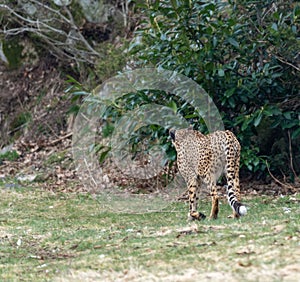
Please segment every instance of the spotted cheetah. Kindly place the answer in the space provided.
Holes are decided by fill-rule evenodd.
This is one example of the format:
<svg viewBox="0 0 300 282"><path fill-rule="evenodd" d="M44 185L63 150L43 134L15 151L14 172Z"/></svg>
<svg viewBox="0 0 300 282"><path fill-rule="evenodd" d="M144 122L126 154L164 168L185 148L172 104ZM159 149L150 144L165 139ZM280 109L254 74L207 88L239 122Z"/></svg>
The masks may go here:
<svg viewBox="0 0 300 282"><path fill-rule="evenodd" d="M197 212L197 205L199 188L204 189L209 187L212 199L212 207L210 215L210 219L216 219L219 211L219 203L216 184L219 177L224 173L227 180L227 196L229 204L233 210L233 216L237 218L246 214L247 210L245 206L240 203L239 171L240 151L240 144L232 132L228 131L217 131L208 135L204 135L198 131L191 129L180 129L178 130L170 130L170 136L177 152L177 163L179 171L187 183L189 199L189 212L188 216L189 220L200 220L205 218L204 214Z"/></svg>

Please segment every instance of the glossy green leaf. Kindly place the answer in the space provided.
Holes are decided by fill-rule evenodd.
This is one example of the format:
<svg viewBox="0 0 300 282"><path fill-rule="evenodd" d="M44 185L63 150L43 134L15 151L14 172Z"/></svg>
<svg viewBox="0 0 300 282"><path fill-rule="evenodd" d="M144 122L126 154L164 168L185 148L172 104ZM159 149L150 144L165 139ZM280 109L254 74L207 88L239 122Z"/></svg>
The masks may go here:
<svg viewBox="0 0 300 282"><path fill-rule="evenodd" d="M229 43L233 46L237 48L239 48L239 44L234 38L230 37L227 39L228 43Z"/></svg>

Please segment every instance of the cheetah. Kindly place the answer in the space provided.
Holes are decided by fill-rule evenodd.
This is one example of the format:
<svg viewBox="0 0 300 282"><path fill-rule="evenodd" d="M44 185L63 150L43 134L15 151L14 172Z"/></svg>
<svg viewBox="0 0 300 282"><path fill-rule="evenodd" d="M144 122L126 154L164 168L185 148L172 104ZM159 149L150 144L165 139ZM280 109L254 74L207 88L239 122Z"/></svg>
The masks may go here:
<svg viewBox="0 0 300 282"><path fill-rule="evenodd" d="M233 217L237 218L246 214L247 210L245 206L240 203L239 171L240 153L240 145L234 134L228 130L224 131L217 131L207 135L202 134L198 131L190 129L169 130L173 145L174 145L177 152L177 163L179 171L183 177L188 187L189 205L189 209L188 220L200 220L205 218L205 215L197 211L198 192L199 188L209 188L212 199L212 206L210 216L211 219L216 219L219 211L219 201L217 193L217 188L216 184L219 177L224 173L227 180L227 194L228 202L233 210Z"/></svg>

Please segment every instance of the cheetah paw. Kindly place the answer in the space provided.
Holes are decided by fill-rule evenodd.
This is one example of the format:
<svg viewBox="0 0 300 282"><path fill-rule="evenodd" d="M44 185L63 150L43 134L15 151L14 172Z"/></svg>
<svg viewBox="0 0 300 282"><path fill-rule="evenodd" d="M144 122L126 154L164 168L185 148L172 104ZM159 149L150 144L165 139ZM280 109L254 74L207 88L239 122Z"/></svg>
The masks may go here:
<svg viewBox="0 0 300 282"><path fill-rule="evenodd" d="M190 221L199 220L203 220L207 217L202 213L197 212L193 212L188 214L188 220Z"/></svg>

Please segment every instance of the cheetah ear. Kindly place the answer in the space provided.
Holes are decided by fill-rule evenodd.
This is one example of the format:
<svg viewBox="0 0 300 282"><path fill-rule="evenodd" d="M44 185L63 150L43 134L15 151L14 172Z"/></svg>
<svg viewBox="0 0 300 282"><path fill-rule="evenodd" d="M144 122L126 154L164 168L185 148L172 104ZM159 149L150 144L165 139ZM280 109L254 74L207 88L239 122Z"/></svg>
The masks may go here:
<svg viewBox="0 0 300 282"><path fill-rule="evenodd" d="M169 135L170 135L173 141L175 141L175 130L170 129L169 131Z"/></svg>

